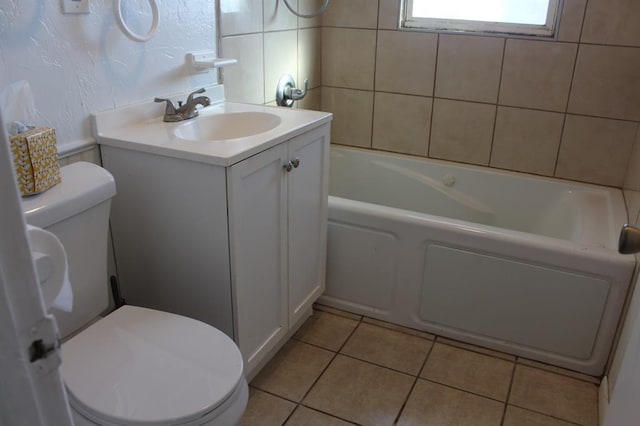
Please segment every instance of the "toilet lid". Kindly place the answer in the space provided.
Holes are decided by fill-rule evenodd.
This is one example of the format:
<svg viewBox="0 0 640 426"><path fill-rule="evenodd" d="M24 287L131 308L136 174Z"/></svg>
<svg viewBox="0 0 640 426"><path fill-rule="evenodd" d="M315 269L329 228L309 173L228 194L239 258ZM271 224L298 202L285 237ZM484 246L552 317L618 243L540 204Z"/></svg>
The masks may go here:
<svg viewBox="0 0 640 426"><path fill-rule="evenodd" d="M202 322L177 315L134 306L124 306L97 322L62 345L62 373L72 403L78 411L91 419L111 424L143 425L148 424L160 425L186 423L213 410L229 397L243 377L243 364L241 354L232 340L219 330Z"/></svg>

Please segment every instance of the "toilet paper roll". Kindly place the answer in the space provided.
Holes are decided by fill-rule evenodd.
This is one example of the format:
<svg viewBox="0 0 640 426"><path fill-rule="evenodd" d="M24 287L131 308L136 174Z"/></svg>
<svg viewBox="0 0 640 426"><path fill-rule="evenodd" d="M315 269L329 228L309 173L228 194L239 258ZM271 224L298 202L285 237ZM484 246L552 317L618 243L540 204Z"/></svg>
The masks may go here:
<svg viewBox="0 0 640 426"><path fill-rule="evenodd" d="M62 244L54 234L37 227L27 225L27 233L41 288L45 304L47 310L52 307L65 311L70 312L73 306L73 295L70 283L68 277L68 266L66 253Z"/></svg>

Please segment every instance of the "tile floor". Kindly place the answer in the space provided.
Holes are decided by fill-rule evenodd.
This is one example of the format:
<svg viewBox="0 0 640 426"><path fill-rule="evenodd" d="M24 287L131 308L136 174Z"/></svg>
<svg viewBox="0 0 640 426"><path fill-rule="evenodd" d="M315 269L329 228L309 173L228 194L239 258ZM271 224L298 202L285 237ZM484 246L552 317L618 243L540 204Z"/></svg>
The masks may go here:
<svg viewBox="0 0 640 426"><path fill-rule="evenodd" d="M250 384L250 399L241 425L269 426L274 425L350 425L493 426L597 426L598 380L592 377L454 341L316 304L314 314Z"/></svg>

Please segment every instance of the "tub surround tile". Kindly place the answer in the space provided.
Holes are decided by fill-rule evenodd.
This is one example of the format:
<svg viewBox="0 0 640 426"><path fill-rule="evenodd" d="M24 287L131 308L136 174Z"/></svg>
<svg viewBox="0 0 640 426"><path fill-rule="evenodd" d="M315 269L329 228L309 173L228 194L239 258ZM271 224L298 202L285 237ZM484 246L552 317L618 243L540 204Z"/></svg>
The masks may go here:
<svg viewBox="0 0 640 426"><path fill-rule="evenodd" d="M489 161L496 109L494 105L439 99L434 100L431 136L429 147L429 157L488 166Z"/></svg>
<svg viewBox="0 0 640 426"><path fill-rule="evenodd" d="M368 30L322 27L322 85L329 86L354 89L373 90L376 43L376 30Z"/></svg>
<svg viewBox="0 0 640 426"><path fill-rule="evenodd" d="M617 187L621 187L624 181L625 172L632 149L638 126L637 123L573 115L567 115L559 155L555 176L557 177Z"/></svg>
<svg viewBox="0 0 640 426"><path fill-rule="evenodd" d="M298 0L298 11L302 14L309 15L314 13L319 10L323 3L323 0ZM314 18L298 18L298 28L320 27L322 24L322 15Z"/></svg>
<svg viewBox="0 0 640 426"><path fill-rule="evenodd" d="M361 323L342 349L340 353L398 371L417 376L433 344L432 341L400 332L364 323Z"/></svg>
<svg viewBox="0 0 640 426"><path fill-rule="evenodd" d="M331 0L323 16L322 25L329 27L366 28L373 29L377 28L378 14L378 0Z"/></svg>
<svg viewBox="0 0 640 426"><path fill-rule="evenodd" d="M458 341L449 339L439 336L435 339L438 343L459 348L478 353L502 359L507 361L516 362L516 356L492 350Z"/></svg>
<svg viewBox="0 0 640 426"><path fill-rule="evenodd" d="M432 98L375 92L372 148L422 156L428 156L429 135L431 116Z"/></svg>
<svg viewBox="0 0 640 426"><path fill-rule="evenodd" d="M238 63L232 67L223 68L223 77L225 88L225 95L228 100L234 102L241 102L261 104L265 102L264 93L264 65L263 42L263 34L253 34L229 37L223 37L221 41L221 52L222 56L234 58L238 59Z"/></svg>
<svg viewBox="0 0 640 426"><path fill-rule="evenodd" d="M559 419L587 426L596 426L598 421L597 409L598 405L598 388L594 384L529 367L517 364L515 371L509 402L511 404L534 411L552 416Z"/></svg>
<svg viewBox="0 0 640 426"><path fill-rule="evenodd" d="M504 421L503 426L575 426L575 423L570 423L541 414L520 408L515 406L509 405L507 408Z"/></svg>
<svg viewBox="0 0 640 426"><path fill-rule="evenodd" d="M398 18L400 3L399 5L399 0L379 0L379 7L378 28L381 29L395 30L398 29L399 21L399 16Z"/></svg>
<svg viewBox="0 0 640 426"><path fill-rule="evenodd" d="M588 45L582 44L579 49L568 112L572 113L626 120L640 121L640 67L640 49L635 48Z"/></svg>
<svg viewBox="0 0 640 426"><path fill-rule="evenodd" d="M319 88L309 89L306 96L301 100L295 102L294 107L304 109L319 111L321 111L321 89Z"/></svg>
<svg viewBox="0 0 640 426"><path fill-rule="evenodd" d="M437 69L435 92L436 97L492 103L497 102L505 39L493 37L467 36L442 34L439 38Z"/></svg>
<svg viewBox="0 0 640 426"><path fill-rule="evenodd" d="M290 340L261 371L251 383L253 387L272 393L292 401L301 401L316 380L324 370L334 356L332 352L298 341Z"/></svg>
<svg viewBox="0 0 640 426"><path fill-rule="evenodd" d="M569 42L578 42L580 38L587 0L564 0L563 8L561 12L560 24L558 32L558 41Z"/></svg>
<svg viewBox="0 0 640 426"><path fill-rule="evenodd" d="M419 377L500 401L506 401L508 395L514 363L512 362L442 344L436 342Z"/></svg>
<svg viewBox="0 0 640 426"><path fill-rule="evenodd" d="M401 326L391 323L367 317L363 317L362 320L365 323L374 325L407 334L429 340L435 340L435 336L432 334L418 330Z"/></svg>
<svg viewBox="0 0 640 426"><path fill-rule="evenodd" d="M302 29L298 31L298 75L296 79L296 83L300 88L304 87L304 80L309 79L309 89L318 88L321 84L321 28L310 28L308 29Z"/></svg>
<svg viewBox="0 0 640 426"><path fill-rule="evenodd" d="M427 381L419 379L414 387L397 423L398 426L413 425L429 426L452 425L499 426L502 418L504 404L493 400Z"/></svg>
<svg viewBox="0 0 640 426"><path fill-rule="evenodd" d="M640 192L636 190L630 190L624 189L623 192L624 197L628 216L630 224L638 225L638 221L640 213Z"/></svg>
<svg viewBox="0 0 640 426"><path fill-rule="evenodd" d="M294 336L301 341L308 343L336 352L341 348L358 325L358 321L329 313L320 311L315 311L311 317L307 320Z"/></svg>
<svg viewBox="0 0 640 426"><path fill-rule="evenodd" d="M599 385L601 380L596 377L591 376L562 368L540 362L523 358L518 357L517 362L520 365L524 365L528 366L573 378L591 383Z"/></svg>
<svg viewBox="0 0 640 426"><path fill-rule="evenodd" d="M238 426L254 426L258 425L265 426L280 426L290 415L296 407L294 403L261 391L254 388L249 388L249 398L246 410L243 415Z"/></svg>
<svg viewBox="0 0 640 426"><path fill-rule="evenodd" d="M263 32L263 1L256 2L255 0L220 0L220 35L223 36L233 35Z"/></svg>
<svg viewBox="0 0 640 426"><path fill-rule="evenodd" d="M549 176L553 176L564 122L564 114L550 112L507 107L498 107L490 166L495 167Z"/></svg>
<svg viewBox="0 0 640 426"><path fill-rule="evenodd" d="M426 96L432 96L438 39L437 34L416 32L378 31L376 63L375 89L381 91Z"/></svg>
<svg viewBox="0 0 640 426"><path fill-rule="evenodd" d="M300 87L300 81L297 77L298 71L296 56L292 56L290 52L296 52L298 45L298 30L288 31L268 32L264 33L264 44L265 60L264 67L265 71L264 82L264 94L265 102L275 101L275 93L280 77L285 74L289 74L293 76Z"/></svg>
<svg viewBox="0 0 640 426"><path fill-rule="evenodd" d="M569 92L577 48L577 44L570 43L548 42L514 39L508 39L506 44L499 100L500 105L512 106L561 112L565 112Z"/></svg>
<svg viewBox="0 0 640 426"><path fill-rule="evenodd" d="M640 126L639 126L633 146L625 176L625 179L623 187L626 189L631 190L640 191Z"/></svg>
<svg viewBox="0 0 640 426"><path fill-rule="evenodd" d="M372 125L373 115L373 92L362 91L346 89L341 89L323 86L321 92L321 100L322 110L334 113L331 125L331 143L367 148L371 148Z"/></svg>
<svg viewBox="0 0 640 426"><path fill-rule="evenodd" d="M338 355L333 361L303 401L304 405L325 412L329 412L341 418L354 422L367 425L392 424L400 411L414 381L413 377L381 367L340 355Z"/></svg>
<svg viewBox="0 0 640 426"><path fill-rule="evenodd" d="M297 17L288 10L282 1L276 0L263 0L263 21L264 31L276 31L297 29L298 25ZM296 10L298 9L298 0L288 0L289 4Z"/></svg>
<svg viewBox="0 0 640 426"><path fill-rule="evenodd" d="M591 0L588 2L581 42L587 43L620 45L640 47L640 27L638 23L640 19L640 3L632 0Z"/></svg>
<svg viewBox="0 0 640 426"><path fill-rule="evenodd" d="M288 426L348 426L354 424L340 419L300 405L289 419L285 425Z"/></svg>
<svg viewBox="0 0 640 426"><path fill-rule="evenodd" d="M316 310L340 316L354 320L359 321L364 318L360 315L349 312L331 307L317 303L313 304L313 309Z"/></svg>

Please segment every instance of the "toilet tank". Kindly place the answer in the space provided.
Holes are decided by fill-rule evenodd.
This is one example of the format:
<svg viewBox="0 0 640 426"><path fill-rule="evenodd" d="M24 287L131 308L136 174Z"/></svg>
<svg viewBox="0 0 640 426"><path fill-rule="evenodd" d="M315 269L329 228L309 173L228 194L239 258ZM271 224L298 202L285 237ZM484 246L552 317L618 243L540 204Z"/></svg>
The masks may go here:
<svg viewBox="0 0 640 426"><path fill-rule="evenodd" d="M65 337L89 323L103 312L109 306L109 291L107 265L108 224L111 198L115 195L115 183L111 174L104 169L92 163L78 162L61 168L62 182L42 194L22 198L22 204L27 223L47 230L55 234L62 243L67 254L69 277L74 297L72 312L65 312L52 307L50 311L56 317L61 336Z"/></svg>

